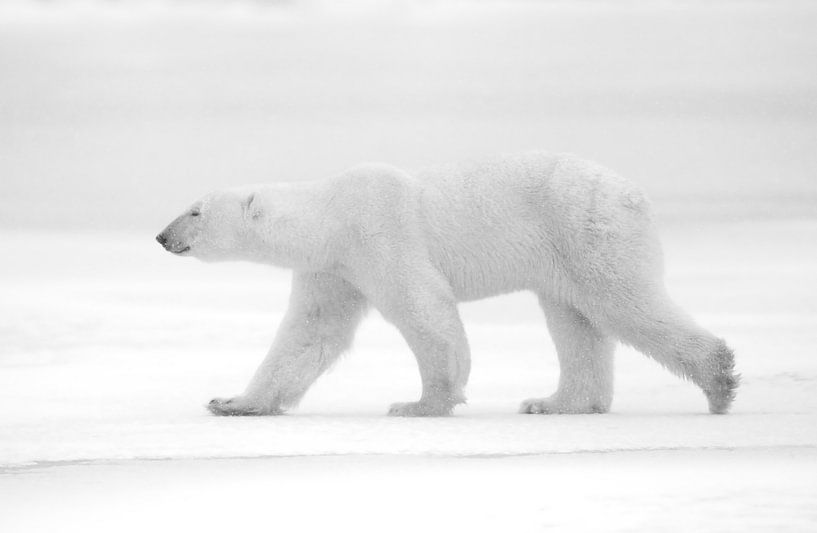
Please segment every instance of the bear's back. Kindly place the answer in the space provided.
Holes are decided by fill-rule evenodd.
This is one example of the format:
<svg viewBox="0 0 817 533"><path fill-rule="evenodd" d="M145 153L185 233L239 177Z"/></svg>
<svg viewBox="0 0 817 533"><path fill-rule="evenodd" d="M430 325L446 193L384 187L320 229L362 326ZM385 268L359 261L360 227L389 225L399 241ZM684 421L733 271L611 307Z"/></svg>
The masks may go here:
<svg viewBox="0 0 817 533"><path fill-rule="evenodd" d="M417 177L421 193L419 205L421 222L433 260L468 300L514 290L532 289L530 284L546 278L568 277L581 269L582 257L590 257L604 249L621 246L622 242L642 241L641 233L649 224L646 200L638 188L605 167L569 154L531 152L484 160L456 167L443 167L419 172Z"/></svg>

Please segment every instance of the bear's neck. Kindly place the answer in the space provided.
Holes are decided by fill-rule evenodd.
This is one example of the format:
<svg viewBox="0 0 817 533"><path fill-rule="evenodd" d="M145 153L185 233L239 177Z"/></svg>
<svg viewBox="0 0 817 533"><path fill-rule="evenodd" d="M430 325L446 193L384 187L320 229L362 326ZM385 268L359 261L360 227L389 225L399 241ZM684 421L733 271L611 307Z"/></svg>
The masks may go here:
<svg viewBox="0 0 817 533"><path fill-rule="evenodd" d="M336 259L337 230L331 222L331 217L326 216L327 205L320 183L281 184L272 186L262 194L268 195L268 212L265 216L263 229L259 231L261 242L249 247L253 261L296 270L321 271L329 269Z"/></svg>

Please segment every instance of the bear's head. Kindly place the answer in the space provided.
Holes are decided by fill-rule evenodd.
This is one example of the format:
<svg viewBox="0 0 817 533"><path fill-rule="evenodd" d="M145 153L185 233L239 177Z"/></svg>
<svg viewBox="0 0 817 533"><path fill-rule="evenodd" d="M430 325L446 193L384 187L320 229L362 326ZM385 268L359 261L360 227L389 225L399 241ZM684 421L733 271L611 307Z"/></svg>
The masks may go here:
<svg viewBox="0 0 817 533"><path fill-rule="evenodd" d="M258 206L254 206L255 193L246 190L235 189L214 192L195 202L192 206L170 223L155 239L168 251L177 255L194 257L207 261L250 259L253 254L255 233L253 221L262 215Z"/></svg>

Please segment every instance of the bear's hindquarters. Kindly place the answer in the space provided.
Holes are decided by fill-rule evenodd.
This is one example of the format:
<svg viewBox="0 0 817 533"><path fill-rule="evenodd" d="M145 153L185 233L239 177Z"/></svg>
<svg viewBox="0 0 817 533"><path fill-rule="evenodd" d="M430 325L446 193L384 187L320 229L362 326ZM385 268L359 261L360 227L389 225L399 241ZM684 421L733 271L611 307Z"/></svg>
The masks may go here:
<svg viewBox="0 0 817 533"><path fill-rule="evenodd" d="M625 308L619 308L604 314L604 328L621 340L654 359L675 374L696 384L702 389L708 399L710 412L717 414L727 413L734 399L740 377L734 374L734 354L724 341L698 325L682 310L663 293L644 301L633 301Z"/></svg>

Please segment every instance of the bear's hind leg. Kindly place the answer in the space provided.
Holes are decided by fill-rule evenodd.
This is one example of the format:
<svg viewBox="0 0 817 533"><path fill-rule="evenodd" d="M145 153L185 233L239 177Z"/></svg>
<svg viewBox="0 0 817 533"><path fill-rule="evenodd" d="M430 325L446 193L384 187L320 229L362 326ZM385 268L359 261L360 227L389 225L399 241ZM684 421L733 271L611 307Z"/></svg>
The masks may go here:
<svg viewBox="0 0 817 533"><path fill-rule="evenodd" d="M529 414L557 414L604 413L608 411L612 402L613 386L613 354L615 346L613 340L598 329L582 314L570 306L549 301L540 295L540 304L545 312L549 330L557 352L560 365L560 374L558 388L552 396L545 398L534 398L523 401L518 412Z"/></svg>
<svg viewBox="0 0 817 533"><path fill-rule="evenodd" d="M657 295L648 299L633 302L628 309L618 310L609 321L610 330L624 342L651 357L675 374L696 384L702 389L708 400L710 412L714 414L726 413L734 400L740 377L734 373L734 354L724 341L698 325L665 295Z"/></svg>

